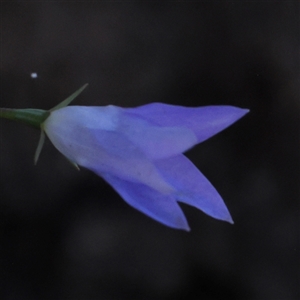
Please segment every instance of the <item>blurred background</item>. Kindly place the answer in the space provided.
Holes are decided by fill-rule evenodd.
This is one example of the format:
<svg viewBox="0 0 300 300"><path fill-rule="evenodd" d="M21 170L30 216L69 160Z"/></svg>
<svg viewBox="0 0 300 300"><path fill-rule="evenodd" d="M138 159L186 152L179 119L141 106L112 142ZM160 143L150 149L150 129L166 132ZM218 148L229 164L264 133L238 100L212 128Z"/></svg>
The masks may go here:
<svg viewBox="0 0 300 300"><path fill-rule="evenodd" d="M257 299L286 300L299 299L299 212L300 188L299 123L300 103L299 48L300 42L299 1L239 2L234 1L214 2L82 2L51 1L47 2L1 2L1 107L50 109L87 82L90 86L73 103L79 105L103 105L136 106L152 102L160 102L189 106L215 105L222 104L249 108L251 113L220 134L185 153L207 177L221 194L235 221L233 225L212 219L196 209L182 205L192 230L188 233L163 226L127 205L101 178L84 169L78 172L47 141L37 166L33 166L33 157L39 137L39 131L5 120L0 120L0 196L0 298L4 300L67 299L77 300L100 299L174 300L181 299ZM30 77L33 72L37 73L37 78Z"/></svg>

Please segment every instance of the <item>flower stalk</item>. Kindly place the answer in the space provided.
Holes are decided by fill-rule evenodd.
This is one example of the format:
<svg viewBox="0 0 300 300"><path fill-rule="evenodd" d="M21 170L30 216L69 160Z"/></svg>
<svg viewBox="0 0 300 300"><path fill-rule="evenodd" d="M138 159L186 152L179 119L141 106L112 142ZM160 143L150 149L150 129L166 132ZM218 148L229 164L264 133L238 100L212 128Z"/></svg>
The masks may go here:
<svg viewBox="0 0 300 300"><path fill-rule="evenodd" d="M18 109L4 108L0 108L0 117L19 122L38 129L40 128L42 123L49 117L50 113L49 111L38 109Z"/></svg>

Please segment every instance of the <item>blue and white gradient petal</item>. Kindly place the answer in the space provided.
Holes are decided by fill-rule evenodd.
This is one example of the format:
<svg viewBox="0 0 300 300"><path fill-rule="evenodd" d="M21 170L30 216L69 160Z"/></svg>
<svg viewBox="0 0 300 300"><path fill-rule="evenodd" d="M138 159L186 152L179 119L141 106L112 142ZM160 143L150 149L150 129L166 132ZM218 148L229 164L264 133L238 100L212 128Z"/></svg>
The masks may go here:
<svg viewBox="0 0 300 300"><path fill-rule="evenodd" d="M43 126L47 135L57 149L71 161L93 171L109 183L127 203L155 220L173 228L189 230L187 221L177 201L191 205L201 210L212 217L232 223L232 219L220 195L205 177L182 153L228 127L246 114L248 110L230 106L185 107L158 103L154 103L134 108L123 108L111 105L102 107L69 106L52 111Z"/></svg>

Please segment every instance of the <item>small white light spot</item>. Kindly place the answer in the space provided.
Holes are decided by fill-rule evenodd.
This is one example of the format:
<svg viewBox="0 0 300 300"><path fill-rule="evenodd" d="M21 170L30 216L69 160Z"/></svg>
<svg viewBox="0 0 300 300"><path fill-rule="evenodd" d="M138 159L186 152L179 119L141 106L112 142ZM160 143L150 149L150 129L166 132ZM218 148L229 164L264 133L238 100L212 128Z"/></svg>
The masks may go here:
<svg viewBox="0 0 300 300"><path fill-rule="evenodd" d="M36 73L31 73L31 78L37 78L38 76L38 74Z"/></svg>

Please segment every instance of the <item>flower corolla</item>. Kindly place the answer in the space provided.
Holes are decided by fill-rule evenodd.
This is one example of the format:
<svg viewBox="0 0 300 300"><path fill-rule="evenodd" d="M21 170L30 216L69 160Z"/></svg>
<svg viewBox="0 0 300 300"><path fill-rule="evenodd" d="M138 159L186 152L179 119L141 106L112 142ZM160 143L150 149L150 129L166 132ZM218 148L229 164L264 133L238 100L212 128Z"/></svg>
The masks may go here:
<svg viewBox="0 0 300 300"><path fill-rule="evenodd" d="M72 162L91 170L101 177L114 188L119 195L130 205L159 222L173 228L189 230L189 226L182 210L177 202L185 203L197 208L212 217L232 223L232 218L221 197L213 186L183 153L197 144L207 139L221 131L245 115L249 110L230 106L187 107L157 103L152 103L134 108L124 108L111 105L103 107L69 106L53 110L43 124L43 129L56 148Z"/></svg>

